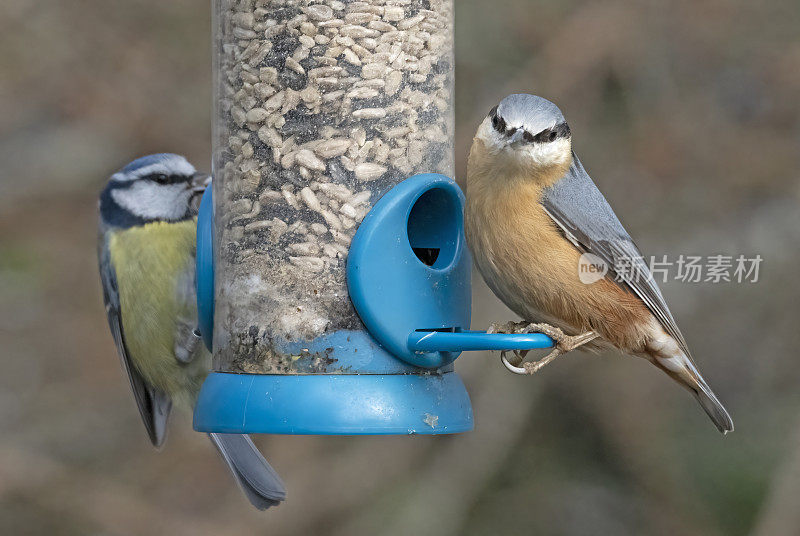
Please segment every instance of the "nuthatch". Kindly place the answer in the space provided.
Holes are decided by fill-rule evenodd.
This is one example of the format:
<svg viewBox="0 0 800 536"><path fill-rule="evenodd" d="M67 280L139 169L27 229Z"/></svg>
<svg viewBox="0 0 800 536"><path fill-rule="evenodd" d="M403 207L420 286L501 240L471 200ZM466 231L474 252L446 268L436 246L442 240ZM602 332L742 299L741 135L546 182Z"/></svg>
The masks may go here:
<svg viewBox="0 0 800 536"><path fill-rule="evenodd" d="M100 214L98 256L104 297L109 325L144 424L153 446L161 447L173 401L192 407L210 367L210 354L201 342L197 328L195 281L196 213L192 201L207 185L209 177L200 173L182 156L171 154L156 154L137 159L112 176L100 196L99 207ZM253 506L263 510L285 499L285 490L281 479L246 435L228 434L208 434Z"/></svg>
<svg viewBox="0 0 800 536"><path fill-rule="evenodd" d="M489 287L513 311L526 321L548 323L532 325L534 330L545 333L557 342L556 350L538 363L504 363L515 372L532 374L559 354L585 344L597 348L610 345L628 354L646 358L693 394L722 433L733 431L733 421L695 366L684 339L640 252L572 150L571 131L557 105L534 95L518 94L507 97L491 110L478 129L469 154L465 219L466 235L475 263ZM578 272L583 257L605 265L609 273L590 284L583 283ZM614 273L621 261L632 264L628 274Z"/></svg>

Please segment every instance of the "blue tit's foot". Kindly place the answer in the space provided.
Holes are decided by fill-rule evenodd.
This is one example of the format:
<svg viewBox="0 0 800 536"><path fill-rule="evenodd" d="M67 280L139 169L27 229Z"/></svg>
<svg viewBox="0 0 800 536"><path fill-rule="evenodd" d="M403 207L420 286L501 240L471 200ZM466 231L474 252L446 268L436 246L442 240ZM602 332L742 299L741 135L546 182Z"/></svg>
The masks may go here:
<svg viewBox="0 0 800 536"><path fill-rule="evenodd" d="M520 329L515 323L508 323L513 324L519 329L513 333L540 333L548 336L556 342L554 349L547 355L538 361L521 363L528 351L514 351L515 358L513 363L506 358L506 352L501 352L501 361L508 370L514 373L532 375L537 372L560 356L584 345L599 337L598 333L591 331L573 336L566 335L561 329L544 323L531 323Z"/></svg>

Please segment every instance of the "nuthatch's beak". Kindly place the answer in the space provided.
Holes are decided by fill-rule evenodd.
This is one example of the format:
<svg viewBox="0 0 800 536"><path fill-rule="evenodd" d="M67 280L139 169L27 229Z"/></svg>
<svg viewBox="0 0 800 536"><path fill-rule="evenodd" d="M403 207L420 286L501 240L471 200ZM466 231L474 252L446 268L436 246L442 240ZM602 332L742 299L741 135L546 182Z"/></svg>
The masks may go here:
<svg viewBox="0 0 800 536"><path fill-rule="evenodd" d="M525 132L523 129L519 128L510 136L509 142L511 144L516 144L522 140Z"/></svg>
<svg viewBox="0 0 800 536"><path fill-rule="evenodd" d="M201 194L204 192L211 182L211 176L207 174L200 172L196 172L192 177L190 185L192 192L196 195Z"/></svg>

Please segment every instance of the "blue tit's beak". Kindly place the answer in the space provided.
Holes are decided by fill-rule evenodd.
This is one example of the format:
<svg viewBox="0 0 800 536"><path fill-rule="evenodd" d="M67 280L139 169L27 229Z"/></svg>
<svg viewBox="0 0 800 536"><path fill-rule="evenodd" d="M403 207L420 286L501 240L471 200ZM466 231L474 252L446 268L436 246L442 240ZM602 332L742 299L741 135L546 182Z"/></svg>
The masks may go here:
<svg viewBox="0 0 800 536"><path fill-rule="evenodd" d="M189 201L189 205L195 214L199 211L199 207L203 194L211 182L211 176L207 174L199 172L196 172L191 178L187 186L191 194Z"/></svg>
<svg viewBox="0 0 800 536"><path fill-rule="evenodd" d="M194 195L200 195L205 192L206 188L210 185L211 181L211 176L207 174L201 172L197 172L192 175L192 179L189 184L192 191Z"/></svg>

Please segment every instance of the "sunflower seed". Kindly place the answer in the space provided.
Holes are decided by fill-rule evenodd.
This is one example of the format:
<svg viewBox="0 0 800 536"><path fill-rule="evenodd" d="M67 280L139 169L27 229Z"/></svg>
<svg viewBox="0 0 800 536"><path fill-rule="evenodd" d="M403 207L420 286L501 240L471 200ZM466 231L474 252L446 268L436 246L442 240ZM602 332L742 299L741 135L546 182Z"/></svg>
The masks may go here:
<svg viewBox="0 0 800 536"><path fill-rule="evenodd" d="M356 166L354 172L357 180L365 182L374 180L382 176L387 170L387 168L378 164L370 163L361 163Z"/></svg>

